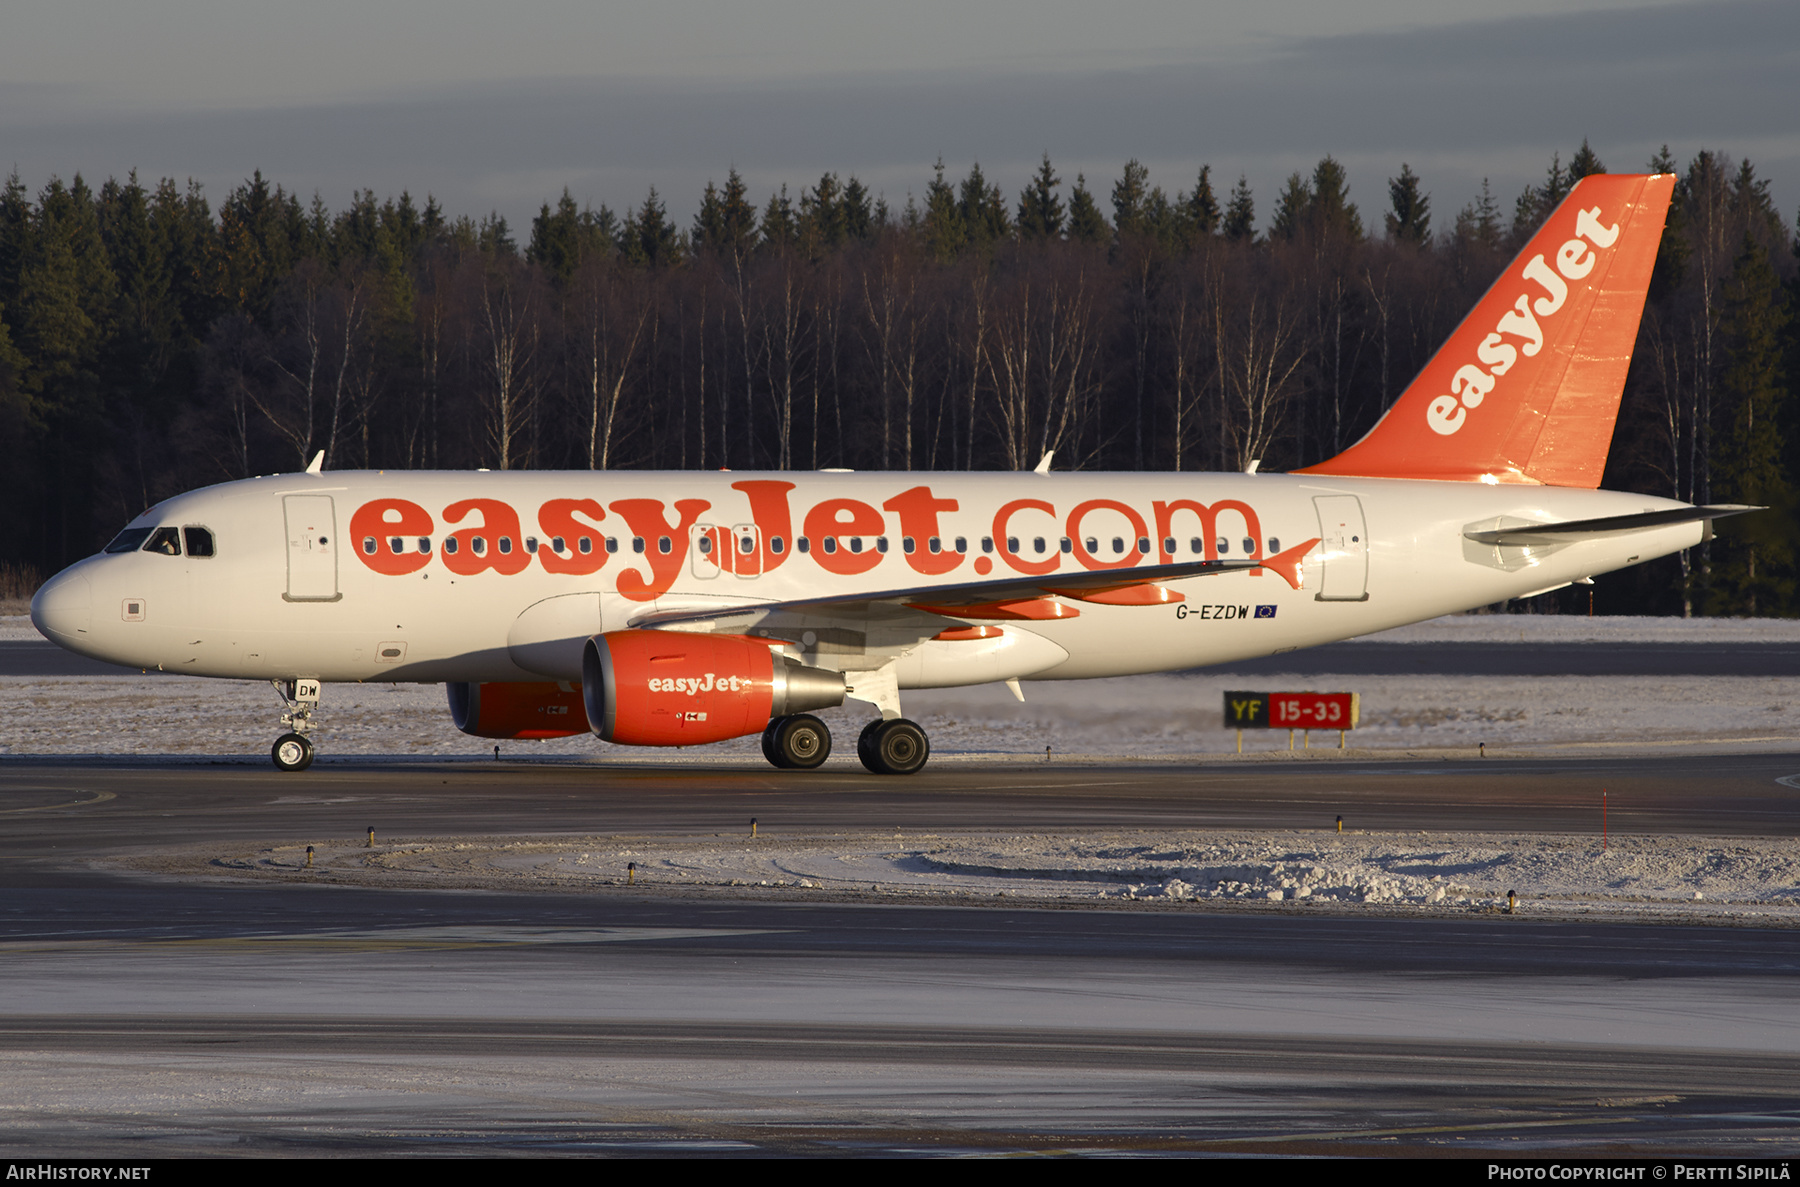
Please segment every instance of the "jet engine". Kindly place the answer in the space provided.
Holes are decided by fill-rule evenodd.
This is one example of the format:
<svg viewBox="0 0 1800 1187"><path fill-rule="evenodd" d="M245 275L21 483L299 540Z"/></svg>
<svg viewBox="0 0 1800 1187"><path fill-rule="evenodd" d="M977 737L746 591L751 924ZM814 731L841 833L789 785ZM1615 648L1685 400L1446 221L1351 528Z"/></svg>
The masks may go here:
<svg viewBox="0 0 1800 1187"><path fill-rule="evenodd" d="M772 719L841 704L848 690L842 673L809 667L771 650L780 643L743 636L655 630L625 630L593 636L584 648L582 689L589 725L599 738L624 745L690 746L760 733Z"/></svg>
<svg viewBox="0 0 1800 1187"><path fill-rule="evenodd" d="M454 681L446 686L453 723L463 732L479 737L501 739L543 739L578 735L587 731L582 690L572 683L534 682L467 683Z"/></svg>

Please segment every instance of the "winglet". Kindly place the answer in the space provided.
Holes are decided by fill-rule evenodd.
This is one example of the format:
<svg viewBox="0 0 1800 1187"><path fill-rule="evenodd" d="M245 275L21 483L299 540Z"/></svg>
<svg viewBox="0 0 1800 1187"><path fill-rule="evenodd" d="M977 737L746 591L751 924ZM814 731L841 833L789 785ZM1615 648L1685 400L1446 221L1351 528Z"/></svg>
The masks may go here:
<svg viewBox="0 0 1800 1187"><path fill-rule="evenodd" d="M305 470L305 473L317 475L322 473L322 467L325 454L325 450L319 450Z"/></svg>
<svg viewBox="0 0 1800 1187"><path fill-rule="evenodd" d="M1339 455L1295 473L1596 488L1601 479L1675 180L1673 174L1593 175L1582 178L1368 435Z"/></svg>

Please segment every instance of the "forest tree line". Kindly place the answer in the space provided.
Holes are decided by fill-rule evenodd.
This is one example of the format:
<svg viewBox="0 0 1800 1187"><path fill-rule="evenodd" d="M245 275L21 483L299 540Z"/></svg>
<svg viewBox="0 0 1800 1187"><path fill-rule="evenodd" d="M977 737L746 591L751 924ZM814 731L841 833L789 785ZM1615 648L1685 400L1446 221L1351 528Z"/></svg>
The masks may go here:
<svg viewBox="0 0 1800 1187"><path fill-rule="evenodd" d="M1586 143L1505 207L1489 190L1447 218L1407 165L1386 182L1380 213L1364 218L1335 159L1286 180L1264 223L1244 178L1227 189L1205 168L1171 192L1134 160L1109 187L1061 177L1048 157L1015 196L974 166L960 180L938 165L921 193L898 206L835 174L755 201L736 171L705 188L690 226L677 226L654 189L632 210L579 207L566 192L522 228L365 191L339 211L254 175L213 206L196 183L52 180L33 198L15 173L0 192L0 479L13 512L0 523L0 561L46 573L97 549L121 524L161 498L209 483L300 468L322 450L327 468L1020 469L1054 449L1057 469L1282 470L1322 460L1356 440L1373 424L1577 179L1605 168ZM1694 501L1768 504L1776 511L1732 521L1702 550L1601 581L1603 613L1796 614L1793 490L1800 481L1800 407L1785 397L1800 366L1796 240L1751 163L1703 151L1682 167L1665 150L1639 168L1679 174L1604 485Z"/></svg>

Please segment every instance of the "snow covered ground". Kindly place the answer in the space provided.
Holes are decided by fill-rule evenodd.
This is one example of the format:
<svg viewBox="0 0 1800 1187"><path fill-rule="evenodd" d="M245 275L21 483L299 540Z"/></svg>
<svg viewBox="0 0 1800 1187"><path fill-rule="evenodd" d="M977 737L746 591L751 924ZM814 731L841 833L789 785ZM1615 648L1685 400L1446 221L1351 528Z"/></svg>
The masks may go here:
<svg viewBox="0 0 1800 1187"><path fill-rule="evenodd" d="M1726 745L1753 749L1800 742L1800 678L1333 676L1294 676L1294 689L1361 693L1361 725L1347 739L1353 749L1534 751L1566 747ZM909 692L905 711L930 732L937 762L1053 753L1057 761L1215 757L1235 752L1236 736L1223 728L1222 698L1228 687L1278 687L1282 677L1218 677L1202 672L1075 682L1026 683L1023 705L998 686ZM264 760L278 727L279 703L268 684L164 676L0 678L0 754L167 754ZM462 735L451 726L441 686L329 685L314 734L323 758L348 755L450 756L490 753L494 743ZM1372 640L1555 643L1583 641L1800 642L1800 622L1770 620L1595 619L1543 616L1469 615L1442 619L1368 637ZM760 762L758 739L746 738L697 751L670 753L614 748L584 736L565 740L502 743L505 755L576 761ZM856 763L849 741L871 713L855 702L823 714L841 743L832 762ZM1249 732L1245 736L1246 757L1287 750L1285 731ZM27 620L0 620L0 640L33 633ZM1336 733L1320 732L1310 738L1314 748L1336 747Z"/></svg>
<svg viewBox="0 0 1800 1187"><path fill-rule="evenodd" d="M481 837L393 841L370 849L355 841L315 842L314 867L306 869L306 844L285 844L220 857L214 849L130 860L133 869L170 874L303 879L353 885L590 891L632 883L646 892L948 897L952 900L1250 902L1316 909L1368 904L1456 913L1501 911L1514 891L1517 912L1535 915L1757 920L1763 923L1800 922L1800 841L1622 836L1603 844L1592 836L1265 831L1238 833L1121 832L1083 835L857 834L712 838L644 836L528 839Z"/></svg>

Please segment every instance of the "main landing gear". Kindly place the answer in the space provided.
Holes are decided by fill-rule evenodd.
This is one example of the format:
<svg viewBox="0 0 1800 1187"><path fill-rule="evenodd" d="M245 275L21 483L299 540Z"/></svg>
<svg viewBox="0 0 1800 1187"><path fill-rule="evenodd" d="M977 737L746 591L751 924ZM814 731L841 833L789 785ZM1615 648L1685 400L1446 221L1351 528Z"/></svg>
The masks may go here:
<svg viewBox="0 0 1800 1187"><path fill-rule="evenodd" d="M772 719L762 734L762 751L771 764L782 769L812 769L821 765L831 752L831 737L828 727L818 718L808 713Z"/></svg>
<svg viewBox="0 0 1800 1187"><path fill-rule="evenodd" d="M857 742L858 757L866 768L876 774L897 775L912 774L923 768L929 756L929 742L924 730L915 723L904 718L878 719L864 728ZM773 766L783 769L814 769L825 761L831 750L831 735L824 722L808 713L773 719L762 733L762 752Z"/></svg>
<svg viewBox="0 0 1800 1187"><path fill-rule="evenodd" d="M280 770L298 772L309 768L315 757L314 746L306 735L312 728L311 717L320 700L320 682L315 679L298 678L291 680L271 680L286 709L279 722L290 730L278 738L272 748L271 755L275 766Z"/></svg>

